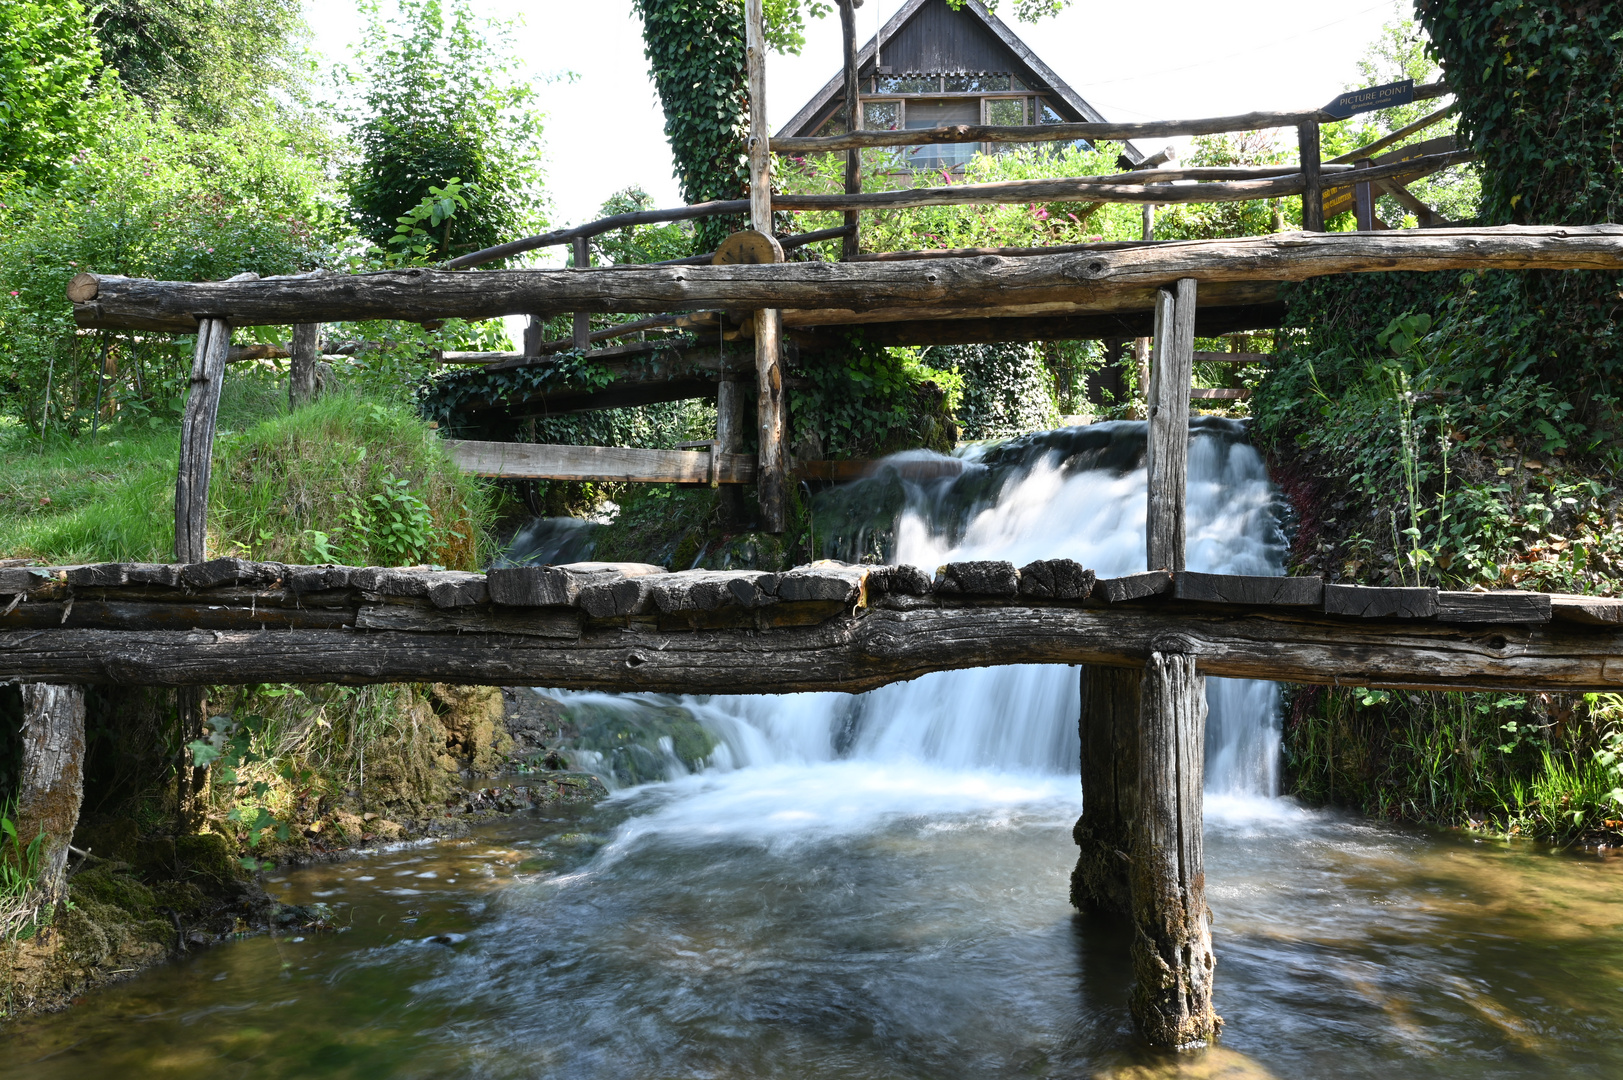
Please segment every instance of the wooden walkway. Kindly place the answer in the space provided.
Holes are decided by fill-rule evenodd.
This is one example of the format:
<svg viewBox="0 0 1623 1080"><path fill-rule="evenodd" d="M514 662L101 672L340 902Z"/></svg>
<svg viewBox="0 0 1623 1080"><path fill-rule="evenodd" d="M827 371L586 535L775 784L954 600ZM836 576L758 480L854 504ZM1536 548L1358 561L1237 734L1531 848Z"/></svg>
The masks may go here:
<svg viewBox="0 0 1623 1080"><path fill-rule="evenodd" d="M680 693L858 692L936 671L1017 663L1075 664L1142 669L1153 653L1188 654L1198 674L1324 684L1439 689L1623 690L1623 600L1523 592L1483 593L1325 585L1315 578L1251 578L1164 571L1104 580L1071 561L949 563L931 575L914 568L821 563L784 572L674 572L630 563L496 569L487 574L272 564L220 559L198 564L110 564L57 569L0 571L0 596L14 596L0 619L0 680L187 686L279 681L365 683L421 680Z"/></svg>

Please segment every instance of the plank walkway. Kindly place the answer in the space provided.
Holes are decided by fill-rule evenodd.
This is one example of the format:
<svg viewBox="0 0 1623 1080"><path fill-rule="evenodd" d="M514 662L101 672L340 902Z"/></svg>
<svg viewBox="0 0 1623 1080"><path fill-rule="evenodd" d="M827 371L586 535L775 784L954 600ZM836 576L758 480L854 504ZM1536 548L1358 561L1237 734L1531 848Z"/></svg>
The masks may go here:
<svg viewBox="0 0 1623 1080"><path fill-rule="evenodd" d="M1484 593L1326 585L1315 578L1256 578L1164 571L1103 580L1070 560L951 563L930 574L915 568L818 563L781 573L692 571L674 573L636 563L495 569L487 575L432 570L301 566L219 559L197 564L117 564L0 571L0 596L13 595L0 618L0 678L26 681L198 685L272 681L361 683L420 680L682 693L775 693L812 690L860 691L942 670L1024 662L1142 668L1152 652L1188 652L1200 674L1326 684L1440 689L1501 688L1598 691L1623 690L1623 600L1524 592Z"/></svg>

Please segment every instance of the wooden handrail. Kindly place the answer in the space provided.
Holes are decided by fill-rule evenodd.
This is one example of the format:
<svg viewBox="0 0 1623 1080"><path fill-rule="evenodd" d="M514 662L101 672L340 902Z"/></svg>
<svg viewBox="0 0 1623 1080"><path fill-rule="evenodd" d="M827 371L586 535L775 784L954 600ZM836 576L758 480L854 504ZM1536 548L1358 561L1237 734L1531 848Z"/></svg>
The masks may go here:
<svg viewBox="0 0 1623 1080"><path fill-rule="evenodd" d="M974 125L961 124L922 129L862 130L835 136L792 137L771 140L771 149L778 154L800 154L886 147L979 142L1011 143L1065 141L1126 141L1147 138L1205 135L1288 127L1310 122L1330 123L1342 119L1320 109L1296 111L1263 111L1201 119L1123 123L1093 122L1014 126ZM1426 100L1446 95L1450 91L1442 82L1415 86L1413 101Z"/></svg>

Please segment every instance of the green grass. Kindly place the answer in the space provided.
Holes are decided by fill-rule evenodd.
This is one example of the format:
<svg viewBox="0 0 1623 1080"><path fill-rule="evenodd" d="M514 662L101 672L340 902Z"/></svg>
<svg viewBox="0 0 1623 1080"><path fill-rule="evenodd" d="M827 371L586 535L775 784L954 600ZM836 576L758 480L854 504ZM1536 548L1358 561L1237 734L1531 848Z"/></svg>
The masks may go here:
<svg viewBox="0 0 1623 1080"><path fill-rule="evenodd" d="M470 569L479 566L491 517L489 488L455 470L432 430L404 405L338 393L289 415L281 389L267 379L229 379L222 397L210 495L209 554L297 562L341 561L369 565L435 564ZM173 546L173 507L178 425L117 425L98 434L40 440L12 421L0 420L0 558L24 558L56 564L107 561L171 561Z"/></svg>

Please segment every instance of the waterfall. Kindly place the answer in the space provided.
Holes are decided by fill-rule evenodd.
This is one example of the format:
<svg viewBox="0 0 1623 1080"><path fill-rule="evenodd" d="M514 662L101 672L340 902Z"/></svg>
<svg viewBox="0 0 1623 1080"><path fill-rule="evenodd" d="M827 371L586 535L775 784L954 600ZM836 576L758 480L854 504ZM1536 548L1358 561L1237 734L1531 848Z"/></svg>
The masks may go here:
<svg viewBox="0 0 1623 1080"><path fill-rule="evenodd" d="M1104 578L1145 570L1145 424L1118 422L1054 431L961 452L952 468L912 469L923 459L948 460L923 451L896 456L873 477L819 495L814 515L816 540L824 555L854 561L866 555L926 569L954 560L1072 558ZM937 673L858 695L831 693L681 699L694 717L720 741L708 764L718 770L830 761L911 762L957 770L1078 774L1079 679L1075 667L1017 665ZM1191 423L1187 513L1187 562L1192 571L1259 575L1281 575L1286 550L1276 493L1240 422L1203 417ZM1279 739L1277 689L1271 682L1208 679L1207 791L1215 795L1276 795ZM633 710L649 698L596 694L559 696ZM905 477L923 474L939 478L916 482Z"/></svg>

